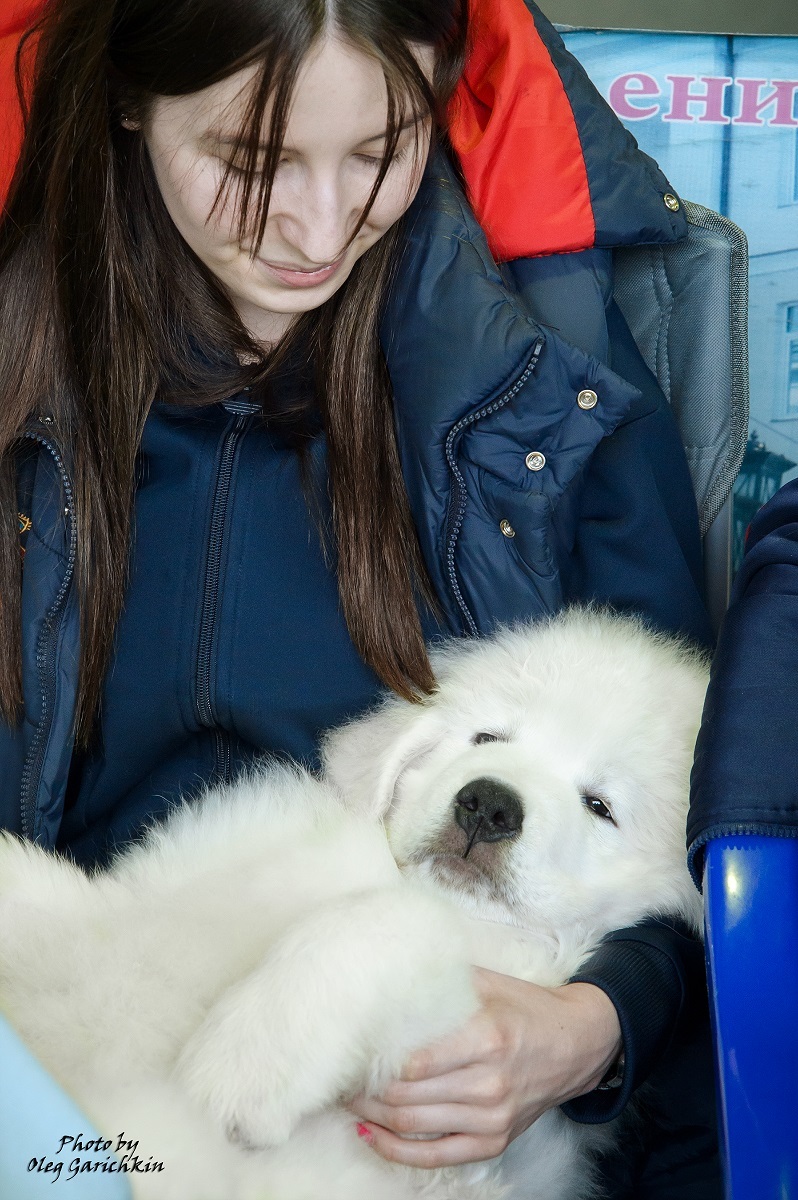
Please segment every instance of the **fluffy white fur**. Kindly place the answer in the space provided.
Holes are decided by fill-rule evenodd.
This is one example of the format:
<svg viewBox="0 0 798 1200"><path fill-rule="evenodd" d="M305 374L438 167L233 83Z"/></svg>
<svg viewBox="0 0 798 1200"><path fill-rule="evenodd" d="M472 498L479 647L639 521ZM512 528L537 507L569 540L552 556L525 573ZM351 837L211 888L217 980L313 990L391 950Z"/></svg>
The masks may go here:
<svg viewBox="0 0 798 1200"><path fill-rule="evenodd" d="M699 929L700 903L684 866L684 830L689 769L706 683L706 665L698 654L627 619L575 610L551 620L443 649L435 658L439 692L419 706L389 698L377 712L332 733L326 743L326 777L323 783L298 770L270 767L179 811L101 874L89 878L68 863L8 836L0 838L0 1005L30 1046L109 1137L124 1130L166 1170L130 1178L138 1200L576 1200L590 1192L590 1154L608 1133L572 1124L552 1110L492 1162L432 1172L389 1166L356 1137L353 1118L338 1103L361 1089L381 1090L412 1051L457 1028L476 1008L471 962L549 986L565 982L606 933L656 913L678 914ZM466 834L454 818L459 789L480 777L498 781L521 797L524 824L512 838L475 844L465 859ZM603 799L615 823L588 810L585 795ZM478 732L501 739L474 745Z"/></svg>

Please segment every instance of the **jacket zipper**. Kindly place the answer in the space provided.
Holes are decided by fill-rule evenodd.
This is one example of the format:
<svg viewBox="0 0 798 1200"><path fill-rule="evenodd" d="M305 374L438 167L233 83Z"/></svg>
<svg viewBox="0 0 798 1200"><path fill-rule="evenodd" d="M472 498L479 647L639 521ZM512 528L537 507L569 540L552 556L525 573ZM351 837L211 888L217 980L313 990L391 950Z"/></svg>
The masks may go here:
<svg viewBox="0 0 798 1200"><path fill-rule="evenodd" d="M478 628L463 596L456 574L454 559L456 544L464 518L467 500L467 489L455 456L455 444L463 430L485 416L494 413L502 408L519 392L535 369L544 344L544 337L539 337L534 346L531 358L521 376L497 399L464 417L450 430L445 443L445 452L448 465L455 479L455 495L448 525L446 552L446 566L449 583L458 605L464 617L471 636L477 636Z"/></svg>
<svg viewBox="0 0 798 1200"><path fill-rule="evenodd" d="M43 435L30 431L24 433L23 437L36 441L46 448L54 460L60 474L66 505L65 515L69 517L70 537L70 549L65 574L56 597L44 620L37 644L36 661L41 693L41 710L39 722L33 736L23 767L20 798L21 826L23 837L32 840L35 822L36 805L48 740L54 715L56 684L55 661L66 597L73 577L76 554L76 532L72 486L61 456L54 444Z"/></svg>
<svg viewBox="0 0 798 1200"><path fill-rule="evenodd" d="M238 445L247 426L254 406L246 405L237 410L229 405L236 414L234 422L225 433L218 467L212 507L197 657L196 682L196 709L199 721L204 726L214 730L215 752L215 779L226 784L231 779L231 757L229 736L216 725L211 693L211 658L218 606L218 599L225 526L231 487L232 475Z"/></svg>

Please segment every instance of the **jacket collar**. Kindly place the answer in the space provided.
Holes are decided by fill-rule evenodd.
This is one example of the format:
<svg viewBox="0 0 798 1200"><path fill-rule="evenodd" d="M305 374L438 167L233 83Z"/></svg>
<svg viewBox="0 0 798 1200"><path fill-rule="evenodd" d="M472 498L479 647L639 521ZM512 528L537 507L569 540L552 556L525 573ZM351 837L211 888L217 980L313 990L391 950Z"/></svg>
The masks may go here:
<svg viewBox="0 0 798 1200"><path fill-rule="evenodd" d="M461 162L476 215L487 234L492 253L500 262L522 257L649 242L672 242L687 236L686 220L676 193L654 161L640 151L635 140L611 110L550 23L531 0L470 0L471 53L450 110L450 138Z"/></svg>

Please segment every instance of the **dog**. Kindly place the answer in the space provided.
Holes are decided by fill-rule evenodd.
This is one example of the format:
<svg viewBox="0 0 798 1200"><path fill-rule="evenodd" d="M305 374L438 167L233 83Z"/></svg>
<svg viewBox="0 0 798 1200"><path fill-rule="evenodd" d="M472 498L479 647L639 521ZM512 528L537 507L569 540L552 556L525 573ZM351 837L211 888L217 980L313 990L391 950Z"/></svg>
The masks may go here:
<svg viewBox="0 0 798 1200"><path fill-rule="evenodd" d="M89 877L67 860L5 834L0 841L0 1005L28 1045L109 1138L124 1129L156 1166L129 1176L135 1200L572 1200L592 1194L593 1159L612 1137L611 1128L576 1125L557 1110L548 1111L494 1160L433 1171L388 1164L358 1138L345 1100L362 1091L378 1095L412 1053L459 1028L477 1009L472 964L551 987L567 982L607 933L655 914L678 916L700 933L702 904L685 868L684 839L689 773L708 675L705 656L682 641L650 632L640 621L601 611L573 609L547 620L444 646L432 656L438 690L418 704L388 697L376 710L330 733L323 744L323 776L272 764L177 810L102 872Z"/></svg>

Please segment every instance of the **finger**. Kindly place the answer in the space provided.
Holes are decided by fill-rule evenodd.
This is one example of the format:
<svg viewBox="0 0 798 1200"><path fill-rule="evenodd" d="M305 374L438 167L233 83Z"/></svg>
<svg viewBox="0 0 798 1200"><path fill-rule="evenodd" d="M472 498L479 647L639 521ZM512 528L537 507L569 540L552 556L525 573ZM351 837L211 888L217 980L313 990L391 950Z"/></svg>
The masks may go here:
<svg viewBox="0 0 798 1200"><path fill-rule="evenodd" d="M506 1098L507 1088L495 1070L483 1064L476 1063L449 1073L411 1082L400 1080L393 1081L376 1097L372 1097L391 1107L450 1103L488 1107L501 1103ZM367 1097L361 1093L350 1102L349 1108L361 1114L362 1103Z"/></svg>
<svg viewBox="0 0 798 1200"><path fill-rule="evenodd" d="M414 1082L433 1077L448 1074L477 1062L486 1061L497 1053L497 1031L493 1021L483 1011L479 1011L461 1028L429 1046L423 1048L411 1055L403 1067L400 1076L403 1081Z"/></svg>
<svg viewBox="0 0 798 1200"><path fill-rule="evenodd" d="M487 1160L501 1154L508 1144L506 1136L489 1137L460 1134L449 1135L435 1140L417 1140L398 1137L390 1131L367 1122L363 1127L367 1140L373 1149L386 1160L411 1166L429 1169Z"/></svg>
<svg viewBox="0 0 798 1200"><path fill-rule="evenodd" d="M375 1099L365 1099L353 1111L362 1121L373 1123L400 1136L456 1134L494 1135L509 1131L513 1118L508 1106L486 1109L456 1103L398 1107L388 1106Z"/></svg>

